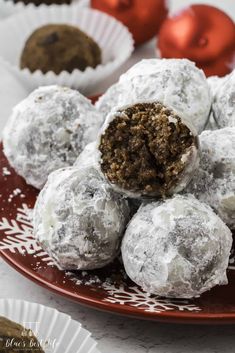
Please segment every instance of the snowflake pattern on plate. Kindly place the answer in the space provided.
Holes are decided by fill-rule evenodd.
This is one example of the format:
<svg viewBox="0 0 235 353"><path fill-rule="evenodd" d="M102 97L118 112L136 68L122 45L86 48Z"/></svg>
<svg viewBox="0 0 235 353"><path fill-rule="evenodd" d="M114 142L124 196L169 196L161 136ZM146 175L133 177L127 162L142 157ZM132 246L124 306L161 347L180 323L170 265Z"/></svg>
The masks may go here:
<svg viewBox="0 0 235 353"><path fill-rule="evenodd" d="M87 272L83 271L79 279L73 272L65 272L65 276L75 283L78 287L80 284L89 286L94 284L101 288L106 292L106 296L102 301L120 305L127 305L151 313L160 313L166 311L178 310L181 311L200 311L200 308L186 300L171 300L149 295L136 286L125 287L122 283L119 286L109 283L109 279L104 281L95 274L90 275L88 280L85 279ZM32 215L32 211L26 204L22 204L21 208L17 208L17 212L16 219L12 219L2 218L0 221L0 229L3 233L4 237L0 238L0 250L8 250L12 253L18 252L23 255L30 255L38 258L48 266L57 266L55 263L41 247L33 236Z"/></svg>
<svg viewBox="0 0 235 353"><path fill-rule="evenodd" d="M200 311L201 309L195 305L190 303L186 300L171 300L149 295L150 294L142 292L137 286L129 287L127 292L123 285L118 288L114 286L107 286L104 283L104 288L106 287L106 290L109 295L104 301L112 303L119 303L120 305L124 305L128 304L131 306L138 308L147 312L156 313L161 313L161 312L174 310L176 309L180 311Z"/></svg>
<svg viewBox="0 0 235 353"><path fill-rule="evenodd" d="M41 258L41 260L46 262L49 265L54 265L53 261L48 255L41 247L33 236L32 217L32 210L28 208L26 204L22 204L22 207L17 209L17 214L16 219L9 220L3 217L0 221L0 231L4 231L5 237L0 240L0 250L8 250L13 253L17 251L22 255L26 254Z"/></svg>

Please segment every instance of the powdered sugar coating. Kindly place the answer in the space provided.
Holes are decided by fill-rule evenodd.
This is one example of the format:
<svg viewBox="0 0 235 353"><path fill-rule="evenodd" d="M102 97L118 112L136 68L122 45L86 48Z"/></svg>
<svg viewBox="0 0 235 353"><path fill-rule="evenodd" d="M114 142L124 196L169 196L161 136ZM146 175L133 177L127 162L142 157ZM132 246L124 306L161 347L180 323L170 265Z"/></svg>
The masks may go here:
<svg viewBox="0 0 235 353"><path fill-rule="evenodd" d="M3 137L4 152L10 163L15 169L17 173L24 177L27 183L32 185L40 189L45 183L50 172L62 167L72 165L87 143L95 140L99 129L103 121L101 114L95 108L88 99L83 96L77 91L68 88L56 86L46 86L38 89L33 92L23 101L15 107L11 116L4 130Z"/></svg>
<svg viewBox="0 0 235 353"><path fill-rule="evenodd" d="M200 200L211 206L222 219L231 229L235 229L235 127L233 128L226 128L213 131L204 131L199 137L201 152L201 156L199 168L185 191L193 194Z"/></svg>
<svg viewBox="0 0 235 353"><path fill-rule="evenodd" d="M215 120L220 128L229 127L235 127L235 70L230 75L226 76L216 93L214 97L213 106L212 105Z"/></svg>
<svg viewBox="0 0 235 353"><path fill-rule="evenodd" d="M214 101L217 94L217 93L225 82L229 79L230 75L231 74L221 77L215 76L211 76L207 78L207 82L210 88L211 93L212 97L212 102ZM219 126L216 121L214 116L213 105L211 108L211 111L208 123L205 129L208 130L215 130L219 128Z"/></svg>
<svg viewBox="0 0 235 353"><path fill-rule="evenodd" d="M122 256L126 272L131 279L149 293L166 297L183 298L191 298L196 297L216 286L227 284L227 278L226 274L232 242L232 235L229 229L216 214L212 211L210 207L200 202L191 196L182 196L178 195L161 203L155 202L142 206L130 222L125 233L122 244Z"/></svg>
<svg viewBox="0 0 235 353"><path fill-rule="evenodd" d="M74 164L75 167L84 168L90 168L92 167L97 170L99 169L98 163L99 157L99 153L97 149L97 141L95 141L88 144L80 154L76 160Z"/></svg>
<svg viewBox="0 0 235 353"><path fill-rule="evenodd" d="M128 102L132 103L133 99L134 100L132 96L133 92L130 92L128 87L121 83L119 78L119 81L116 83L110 86L103 95L99 98L95 104L96 108L101 112L104 118L105 119L106 119L108 114L113 110L115 110L119 107L124 105L128 105Z"/></svg>
<svg viewBox="0 0 235 353"><path fill-rule="evenodd" d="M197 68L195 64L186 59L145 59L136 64L129 70L121 76L118 83L110 87L104 95L99 100L96 105L99 110L106 116L112 109L118 107L145 101L159 101L165 105L175 110L180 115L193 124L198 132L201 132L205 126L209 115L212 97L203 71Z"/></svg>
<svg viewBox="0 0 235 353"><path fill-rule="evenodd" d="M211 91L211 94L214 100L214 98L217 92L225 81L229 78L230 75L227 75L222 77L216 76L211 76L207 78L207 82Z"/></svg>
<svg viewBox="0 0 235 353"><path fill-rule="evenodd" d="M121 187L116 184L110 182L109 180L104 174L101 167L102 163L102 156L99 148L101 141L102 137L112 121L126 113L125 112L125 109L130 108L132 105L126 105L128 106L121 107L116 111L113 109L108 115L101 129L100 129L98 137L96 141L96 151L93 151L95 144L90 146L90 153L93 163L100 174L112 188L115 191L127 197L136 199L147 198L158 198L161 196L158 194L150 194L148 195L143 193L125 189ZM181 162L183 163L184 167L183 171L178 175L178 179L174 187L168 190L168 195L180 192L186 188L191 179L194 172L198 167L199 163L198 142L197 135L195 135L195 131L191 124L186 121L183 121L190 131L191 135L195 137L195 143L185 150L185 153L181 157ZM171 114L168 118L170 122L174 123L178 122L177 121L174 116L175 111L171 110ZM87 158L85 156L84 160Z"/></svg>
<svg viewBox="0 0 235 353"><path fill-rule="evenodd" d="M129 215L129 210L127 202L108 190L97 172L92 168L82 168L69 167L55 171L50 175L46 184L40 193L35 206L34 213L34 229L35 235L44 248L56 261L62 269L71 270L84 270L100 268L111 262L118 254L120 243Z"/></svg>
<svg viewBox="0 0 235 353"><path fill-rule="evenodd" d="M97 144L96 142L92 142L86 146L81 154L80 154L75 163L74 166L81 168L93 168L98 172L100 173L100 177L104 178L103 179L104 184L105 183L107 188L112 189L113 189L104 177L102 173L101 172L98 162L99 162L99 155L100 155L97 148ZM143 201L141 199L127 198L130 214L131 216L135 214Z"/></svg>

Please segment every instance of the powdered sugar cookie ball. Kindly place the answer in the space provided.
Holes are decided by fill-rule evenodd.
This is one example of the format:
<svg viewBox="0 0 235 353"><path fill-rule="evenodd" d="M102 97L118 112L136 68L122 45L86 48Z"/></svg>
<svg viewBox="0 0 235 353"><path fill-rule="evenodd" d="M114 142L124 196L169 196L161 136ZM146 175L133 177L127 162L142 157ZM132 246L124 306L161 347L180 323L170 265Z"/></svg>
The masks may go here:
<svg viewBox="0 0 235 353"><path fill-rule="evenodd" d="M213 111L214 117L217 123L220 128L229 127L235 127L235 71L233 71L227 78L223 80L223 83L219 87L214 97L213 107Z"/></svg>
<svg viewBox="0 0 235 353"><path fill-rule="evenodd" d="M43 247L62 269L71 270L89 270L103 267L112 261L118 254L121 240L126 224L129 219L129 210L127 202L110 191L103 182L98 173L92 168L82 168L69 167L55 171L49 175L48 180L46 184L40 193L35 206L34 215L34 232L36 237Z"/></svg>
<svg viewBox="0 0 235 353"><path fill-rule="evenodd" d="M202 70L198 69L195 64L186 59L147 59L139 62L124 74L121 77L118 83L111 87L100 99L97 103L98 108L105 116L109 113L113 107L118 107L144 101L159 101L170 108L174 109L178 114L183 116L196 127L197 132L201 132L204 128L208 119L211 106L211 93L205 76Z"/></svg>
<svg viewBox="0 0 235 353"><path fill-rule="evenodd" d="M232 242L232 233L219 217L214 213L210 207L200 202L191 196L186 197L178 195L173 198L167 200L162 203L156 202L142 206L130 222L125 233L121 247L124 266L129 277L149 293L165 297L182 298L191 298L196 297L216 286L227 284L227 278L226 274Z"/></svg>
<svg viewBox="0 0 235 353"><path fill-rule="evenodd" d="M201 157L198 171L195 174L185 191L193 194L200 200L210 205L223 220L231 229L235 229L235 127L233 128L228 128L212 131L205 131L199 136L201 151Z"/></svg>
<svg viewBox="0 0 235 353"><path fill-rule="evenodd" d="M183 190L190 180L195 169L198 165L198 151L197 138L188 125L174 112L159 102L153 103L142 103L129 106L110 113L101 130L101 134L98 140L97 146L99 153L99 165L101 173L115 190L129 197L137 198L140 197L160 197L172 194Z"/></svg>
<svg viewBox="0 0 235 353"><path fill-rule="evenodd" d="M68 88L56 86L49 86L39 88L32 93L23 101L15 107L11 116L4 130L3 137L4 152L10 163L15 169L18 174L25 178L26 182L40 189L45 183L50 172L62 167L72 165L75 161L78 155L88 143L96 139L98 131L103 121L102 116L89 101L77 91Z"/></svg>

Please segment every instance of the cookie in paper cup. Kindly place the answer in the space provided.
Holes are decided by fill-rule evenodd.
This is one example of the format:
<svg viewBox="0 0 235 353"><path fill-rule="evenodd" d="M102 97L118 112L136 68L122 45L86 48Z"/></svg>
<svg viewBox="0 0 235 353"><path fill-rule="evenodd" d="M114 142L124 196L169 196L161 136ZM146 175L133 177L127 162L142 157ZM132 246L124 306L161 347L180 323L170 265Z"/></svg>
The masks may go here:
<svg viewBox="0 0 235 353"><path fill-rule="evenodd" d="M36 337L42 349L47 353L51 352L82 353L100 353L96 346L96 343L91 336L90 332L83 328L79 322L72 320L70 316L60 312L52 308L35 303L31 303L23 300L5 299L0 299L0 316L19 324L20 324L25 328L31 330ZM24 339L22 335L22 344Z"/></svg>
<svg viewBox="0 0 235 353"><path fill-rule="evenodd" d="M23 81L27 89L31 90L39 86L55 84L79 89L82 94L91 95L99 92L99 85L103 82L121 66L130 56L134 48L132 36L125 26L110 16L96 10L85 8L75 5L72 6L62 5L60 6L40 7L36 9L28 9L12 16L0 23L0 59L5 66L19 78ZM83 71L76 69L71 73L62 70L57 76L54 72L50 71L45 74L38 70L32 73L27 69L20 69L20 58L26 41L35 30L47 24L65 24L77 27L90 36L98 44L101 49L102 55L102 63L94 68L88 67Z"/></svg>

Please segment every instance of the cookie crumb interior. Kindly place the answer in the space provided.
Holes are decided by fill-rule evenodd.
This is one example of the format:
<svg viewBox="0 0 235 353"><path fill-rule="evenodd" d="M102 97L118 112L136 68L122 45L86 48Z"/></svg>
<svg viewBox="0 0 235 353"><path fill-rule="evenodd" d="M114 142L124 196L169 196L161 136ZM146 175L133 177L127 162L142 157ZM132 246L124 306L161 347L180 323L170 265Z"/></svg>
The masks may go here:
<svg viewBox="0 0 235 353"><path fill-rule="evenodd" d="M122 110L118 111L116 116L110 123L101 137L101 141L99 147L101 154L101 170L110 182L123 189L133 192L138 192L142 195L150 196L155 195L164 196L173 188L185 167L182 157L192 145L196 144L195 138L188 127L184 124L179 116L159 102L154 103L139 103Z"/></svg>

